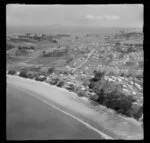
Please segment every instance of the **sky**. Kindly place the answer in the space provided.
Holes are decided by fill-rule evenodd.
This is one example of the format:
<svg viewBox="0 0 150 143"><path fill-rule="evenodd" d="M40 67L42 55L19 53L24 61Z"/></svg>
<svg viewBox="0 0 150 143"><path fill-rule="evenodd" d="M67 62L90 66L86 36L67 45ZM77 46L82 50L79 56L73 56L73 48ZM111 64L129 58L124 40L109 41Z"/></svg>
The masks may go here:
<svg viewBox="0 0 150 143"><path fill-rule="evenodd" d="M141 4L120 4L112 5L114 4L108 5L35 5L15 4L8 4L6 7L6 24L9 26L39 26L60 25L73 26L100 27L140 27L140 29L143 25L143 5Z"/></svg>

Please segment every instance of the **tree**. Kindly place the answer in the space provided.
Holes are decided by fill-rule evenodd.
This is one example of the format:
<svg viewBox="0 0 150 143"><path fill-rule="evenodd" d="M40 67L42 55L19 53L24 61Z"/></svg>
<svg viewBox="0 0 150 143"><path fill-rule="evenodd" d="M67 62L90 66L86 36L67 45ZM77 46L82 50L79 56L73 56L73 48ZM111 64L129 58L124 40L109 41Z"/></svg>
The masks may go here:
<svg viewBox="0 0 150 143"><path fill-rule="evenodd" d="M90 81L89 88L92 89L95 93L99 94L103 88L103 91L106 93L113 91L115 86L111 83L103 78L101 80L97 81L96 82L94 78L94 82L93 80Z"/></svg>
<svg viewBox="0 0 150 143"><path fill-rule="evenodd" d="M104 77L105 73L100 71L94 71L94 76L93 81L99 81Z"/></svg>
<svg viewBox="0 0 150 143"><path fill-rule="evenodd" d="M123 114L127 116L130 116L129 112L127 111L131 110L131 107L134 100L132 100L134 99L130 97L132 96L125 96L123 93L119 92L117 91L118 90L114 91L108 94L107 95L105 99L105 103L104 104L108 107L112 109L114 109L119 113Z"/></svg>
<svg viewBox="0 0 150 143"><path fill-rule="evenodd" d="M99 92L98 94L97 92L98 97L96 101L100 104L102 104L102 106L105 100L105 96L104 91L102 88Z"/></svg>
<svg viewBox="0 0 150 143"><path fill-rule="evenodd" d="M122 93L122 86L117 84L112 83L108 81L103 78L104 74L95 72L94 75L95 73L94 79L93 77L90 81L89 88L93 90L98 96L98 98L96 100L98 103L107 106L109 108L116 110L116 112L123 114L127 116L131 116L131 113L129 112L131 109L132 103L136 101L133 97L134 96L127 96ZM139 110L139 115L137 114L138 118L141 114L141 113Z"/></svg>
<svg viewBox="0 0 150 143"><path fill-rule="evenodd" d="M142 107L136 112L138 113L134 114L135 119L138 119L142 116L143 112L143 107Z"/></svg>
<svg viewBox="0 0 150 143"><path fill-rule="evenodd" d="M79 90L78 89L77 94L78 96L82 97L86 96L86 95L85 91Z"/></svg>
<svg viewBox="0 0 150 143"><path fill-rule="evenodd" d="M89 88L92 89L96 87L97 88L96 84L98 84L96 82L100 82L101 79L104 77L104 72L97 72L97 71L94 71L94 78L92 78L90 80ZM99 84L99 83L98 83Z"/></svg>

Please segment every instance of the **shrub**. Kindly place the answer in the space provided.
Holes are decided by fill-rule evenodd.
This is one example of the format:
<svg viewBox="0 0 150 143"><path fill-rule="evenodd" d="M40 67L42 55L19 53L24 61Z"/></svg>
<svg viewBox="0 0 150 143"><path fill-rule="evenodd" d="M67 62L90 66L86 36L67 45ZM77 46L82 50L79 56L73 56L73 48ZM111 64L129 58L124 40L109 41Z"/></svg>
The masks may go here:
<svg viewBox="0 0 150 143"><path fill-rule="evenodd" d="M25 78L27 78L27 72L28 71L24 70L20 72L19 76Z"/></svg>
<svg viewBox="0 0 150 143"><path fill-rule="evenodd" d="M33 79L35 76L35 75L31 73L27 73L27 78Z"/></svg>
<svg viewBox="0 0 150 143"><path fill-rule="evenodd" d="M44 76L42 77L38 76L40 77L36 77L35 80L40 81L45 81L46 79L46 77Z"/></svg>
<svg viewBox="0 0 150 143"><path fill-rule="evenodd" d="M87 95L87 97L93 101L98 101L97 100L99 97L96 93L92 92L88 92ZM99 102L97 102L97 103L98 103Z"/></svg>
<svg viewBox="0 0 150 143"><path fill-rule="evenodd" d="M123 114L127 116L131 116L130 115L128 111L131 109L132 103L133 101L131 97L126 96L122 93L120 93L116 91L117 92L113 92L107 95L105 99L105 103L104 104L108 107L115 110L119 113Z"/></svg>
<svg viewBox="0 0 150 143"><path fill-rule="evenodd" d="M52 74L55 70L54 67L52 67L48 69L48 74Z"/></svg>
<svg viewBox="0 0 150 143"><path fill-rule="evenodd" d="M65 88L70 91L75 91L75 86L72 84L69 85Z"/></svg>
<svg viewBox="0 0 150 143"><path fill-rule="evenodd" d="M119 101L117 105L118 109L118 111L117 109L118 113L119 113L123 114L127 116L130 116L130 114L128 114L128 110L130 110L132 105L132 101L125 97L125 98L120 99L120 103Z"/></svg>
<svg viewBox="0 0 150 143"><path fill-rule="evenodd" d="M114 84L104 79L99 80L101 81L94 82L92 81L89 86L89 88L91 88L94 92L98 94L99 95L103 90L103 93L106 93L104 94L112 92L116 90L119 90L117 91L122 90L120 88L122 87L119 87L119 85Z"/></svg>
<svg viewBox="0 0 150 143"><path fill-rule="evenodd" d="M53 78L50 82L50 84L55 85L59 82L59 78Z"/></svg>
<svg viewBox="0 0 150 143"><path fill-rule="evenodd" d="M136 100L132 95L128 95L127 97L129 101L130 100L131 102L135 102Z"/></svg>
<svg viewBox="0 0 150 143"><path fill-rule="evenodd" d="M133 104L130 110L128 111L131 116L138 120L142 115L143 113L143 107L142 106L137 104Z"/></svg>
<svg viewBox="0 0 150 143"><path fill-rule="evenodd" d="M102 88L99 92L98 94L97 92L98 97L96 101L101 104L103 105L104 101L105 101L105 97L104 90Z"/></svg>
<svg viewBox="0 0 150 143"><path fill-rule="evenodd" d="M103 72L98 71L94 71L94 76L93 81L99 81L104 77L105 73Z"/></svg>
<svg viewBox="0 0 150 143"><path fill-rule="evenodd" d="M86 92L80 89L77 89L76 91L78 96L82 97L85 96L86 96Z"/></svg>
<svg viewBox="0 0 150 143"><path fill-rule="evenodd" d="M69 57L66 62L68 65L72 60L73 62L73 58L71 57Z"/></svg>
<svg viewBox="0 0 150 143"><path fill-rule="evenodd" d="M39 77L39 73L35 72L27 72L26 75L27 78L33 79L37 77L38 75Z"/></svg>
<svg viewBox="0 0 150 143"><path fill-rule="evenodd" d="M13 70L9 70L8 73L8 74L13 75L17 74L15 73L17 72Z"/></svg>
<svg viewBox="0 0 150 143"><path fill-rule="evenodd" d="M142 116L143 112L143 107L142 107L137 111L138 112L134 114L134 118L137 119L138 119Z"/></svg>
<svg viewBox="0 0 150 143"><path fill-rule="evenodd" d="M57 85L58 87L62 87L64 85L64 81L59 81Z"/></svg>
<svg viewBox="0 0 150 143"><path fill-rule="evenodd" d="M130 111L132 106L132 103L135 102L135 98L134 100L133 96L127 96L122 93L122 86L117 84L112 83L108 81L103 78L104 74L105 73L99 73L95 72L95 74L94 78L90 80L89 88L93 91L98 95L98 98L96 100L98 103L107 106L109 108L116 110L116 112L123 114L127 116L133 116ZM135 116L138 116L138 118L141 114L140 110Z"/></svg>

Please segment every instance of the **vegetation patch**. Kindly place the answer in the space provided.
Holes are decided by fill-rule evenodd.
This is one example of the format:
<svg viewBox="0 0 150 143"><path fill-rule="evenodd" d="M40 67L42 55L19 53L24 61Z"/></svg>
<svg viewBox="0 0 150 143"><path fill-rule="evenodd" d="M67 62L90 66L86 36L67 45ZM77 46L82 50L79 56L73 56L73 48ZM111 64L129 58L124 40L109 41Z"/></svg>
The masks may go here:
<svg viewBox="0 0 150 143"><path fill-rule="evenodd" d="M105 80L104 79L104 73L100 72L98 72L94 71L94 78L90 79L90 81L89 88L93 90L98 96L98 99L96 100L98 103L108 107L109 108L113 109L118 113L120 113L129 117L133 117L137 119L141 116L142 110L143 109L136 110L138 111L133 110L133 104L136 100L133 96L129 95L130 96L126 96L122 91L121 86L119 86Z"/></svg>
<svg viewBox="0 0 150 143"><path fill-rule="evenodd" d="M8 74L13 75L17 74L16 73L16 71L14 70L10 70L9 69Z"/></svg>

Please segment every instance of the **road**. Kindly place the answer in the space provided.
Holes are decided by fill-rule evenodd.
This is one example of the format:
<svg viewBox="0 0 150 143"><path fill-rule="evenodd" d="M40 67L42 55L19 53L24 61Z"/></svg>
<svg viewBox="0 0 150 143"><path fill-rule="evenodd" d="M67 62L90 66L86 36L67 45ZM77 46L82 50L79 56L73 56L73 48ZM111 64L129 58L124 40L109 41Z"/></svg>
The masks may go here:
<svg viewBox="0 0 150 143"><path fill-rule="evenodd" d="M9 87L10 85L20 90L26 93L25 95L31 96L37 99L46 104L48 104L44 106L50 106L60 111L66 115L63 116L69 116L82 124L92 130L96 133L103 136L106 139L113 139L111 138L118 139L143 139L143 130L139 124L135 121L127 121L122 118L116 114L112 114L112 113L105 111L107 110L103 111L100 107L98 111L95 111L88 102L83 101L80 97L75 96L75 94L67 91L64 89L49 85L45 83L35 81L18 77L7 75L7 88L9 92ZM22 98L22 94L18 94L17 98ZM38 110L43 110L42 107L39 107ZM63 118L65 117L61 117L59 118ZM91 139L92 137L89 136ZM23 101L25 101L24 98ZM31 111L33 110L28 110Z"/></svg>
<svg viewBox="0 0 150 143"><path fill-rule="evenodd" d="M14 86L10 85L8 85L7 96L7 139L10 140L32 140L36 139L37 140L58 139L102 139L101 135L100 135L83 124L51 106L49 106L40 100L19 89Z"/></svg>

